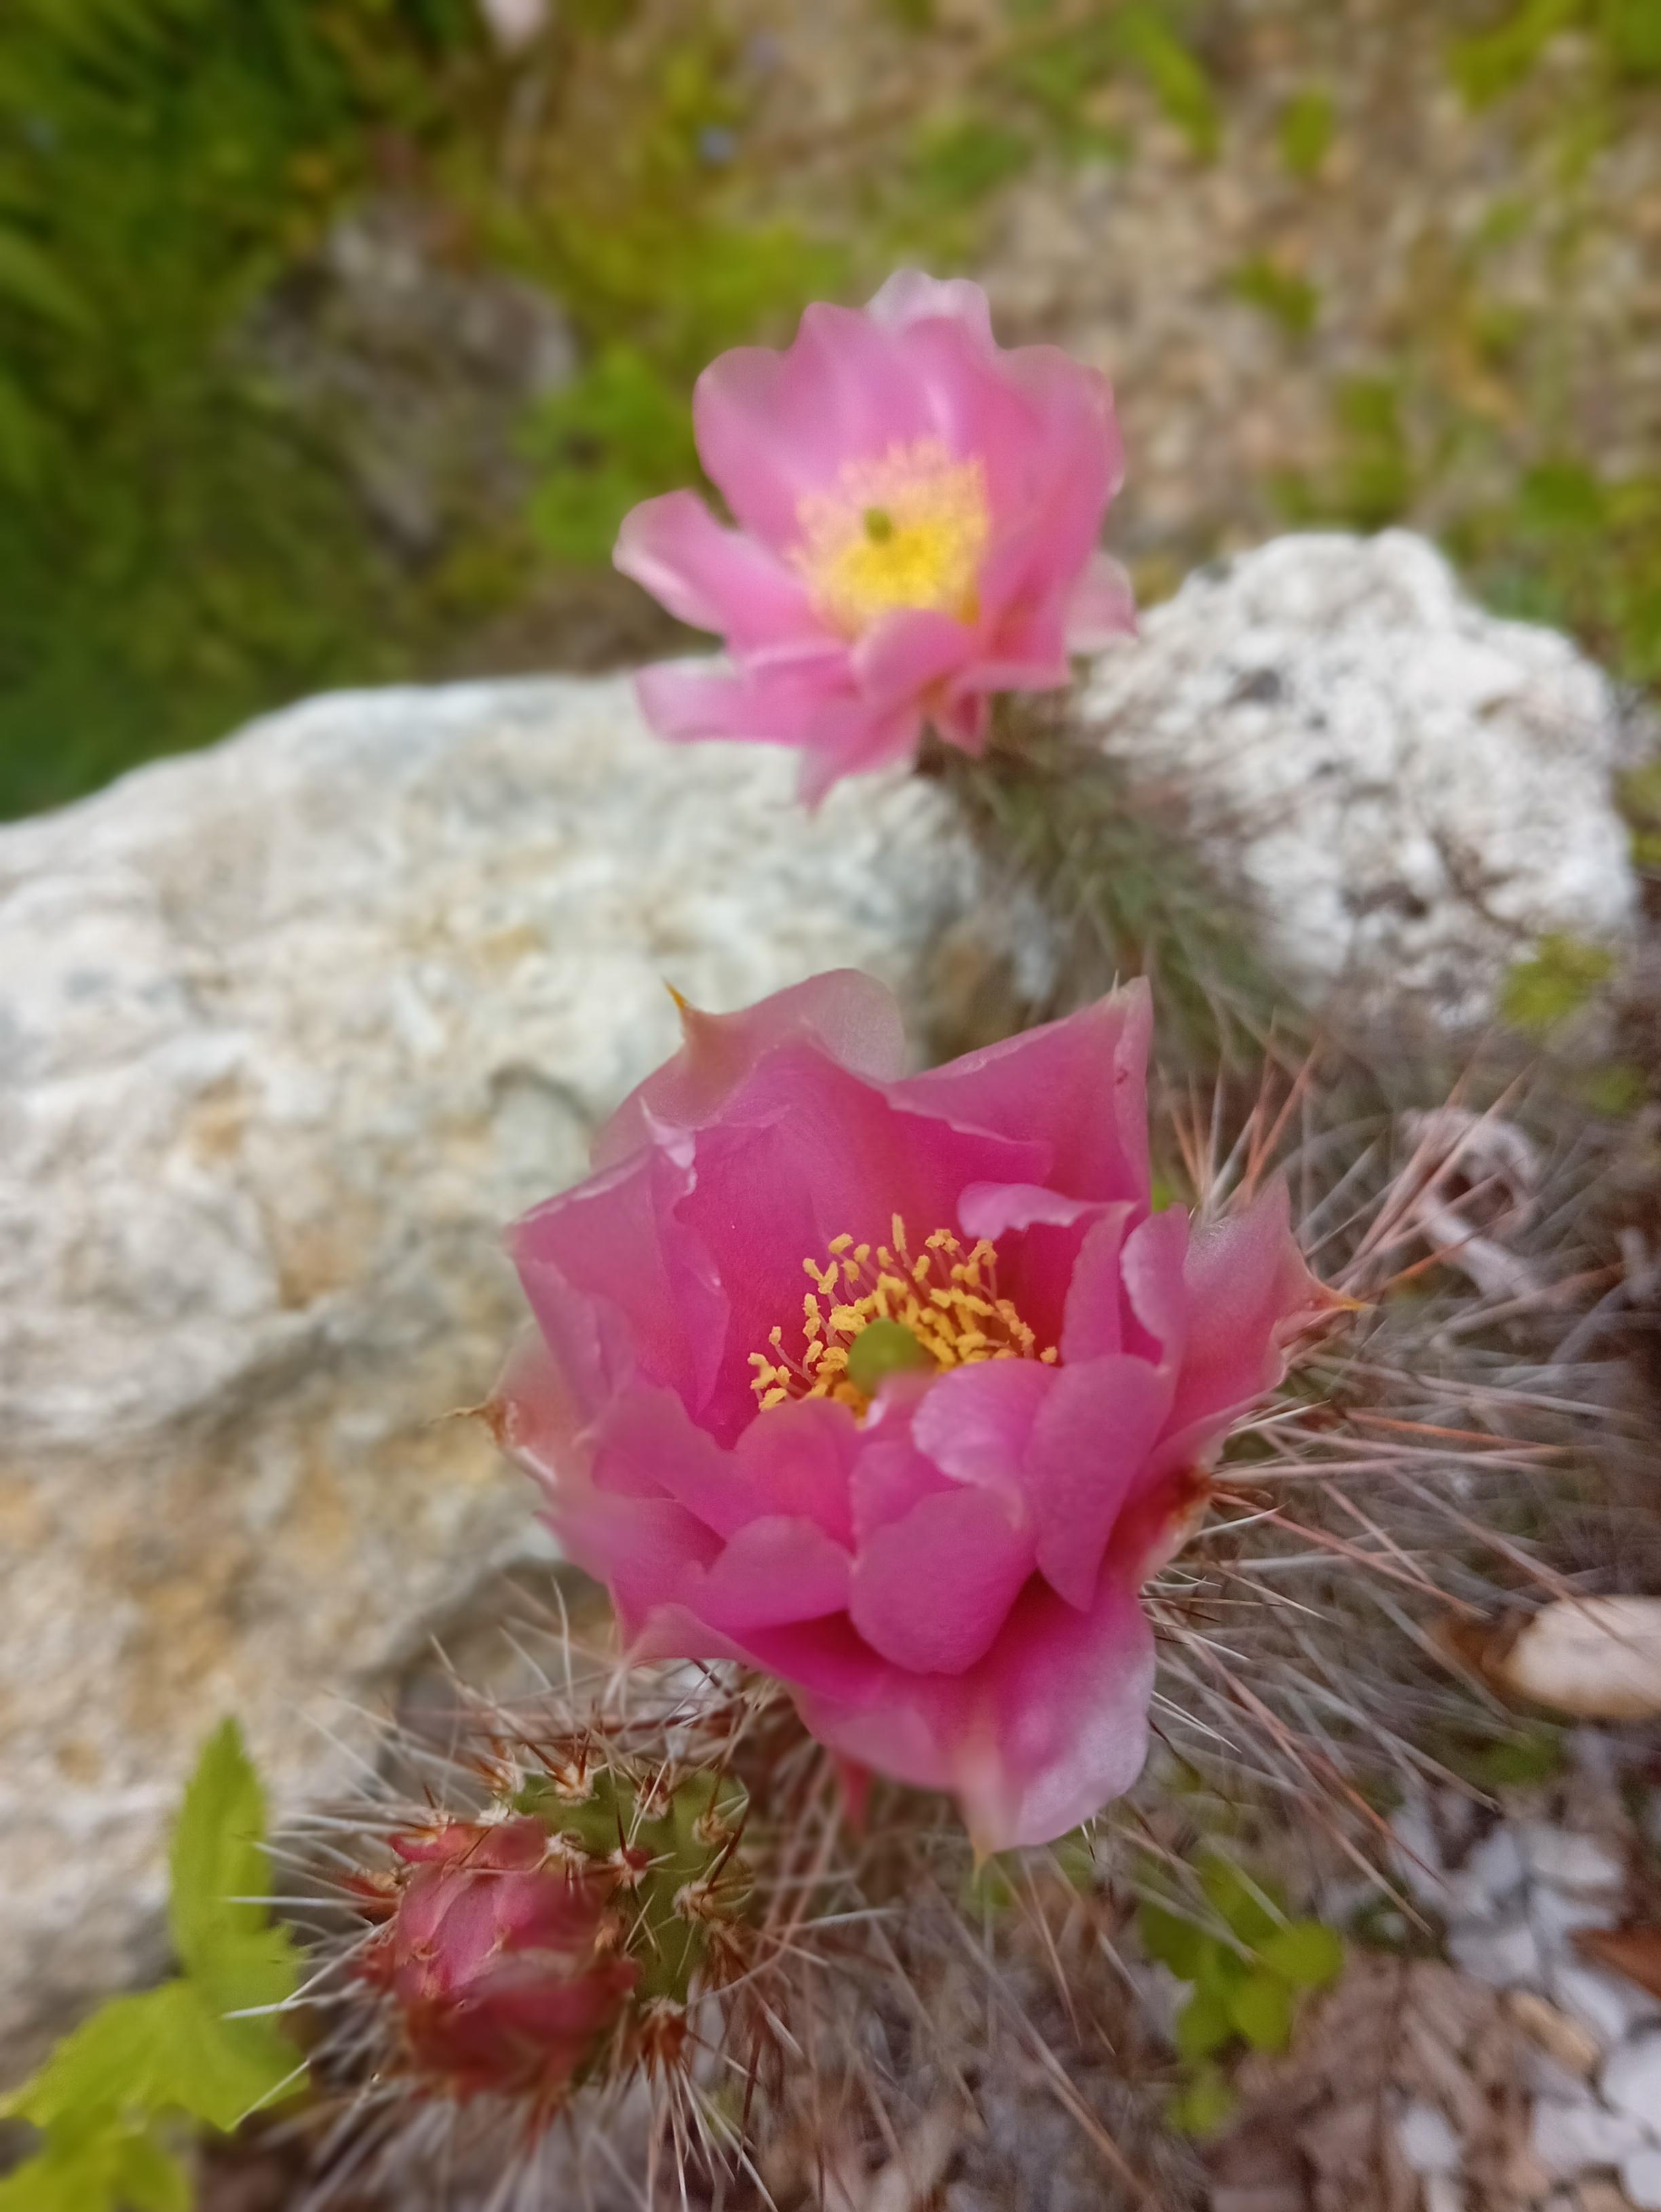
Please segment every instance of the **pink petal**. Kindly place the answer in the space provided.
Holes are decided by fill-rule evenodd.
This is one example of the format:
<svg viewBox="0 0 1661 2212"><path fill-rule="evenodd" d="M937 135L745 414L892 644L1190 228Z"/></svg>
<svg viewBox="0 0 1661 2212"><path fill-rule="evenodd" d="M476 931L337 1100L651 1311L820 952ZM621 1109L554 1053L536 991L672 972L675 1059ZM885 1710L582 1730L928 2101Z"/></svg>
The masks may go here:
<svg viewBox="0 0 1661 2212"><path fill-rule="evenodd" d="M922 702L934 684L962 665L975 651L974 632L943 612L900 609L878 622L852 648L852 665L862 697L874 710L885 711L907 702Z"/></svg>
<svg viewBox="0 0 1661 2212"><path fill-rule="evenodd" d="M979 1183L965 1187L959 1201L958 1221L964 1234L973 1239L999 1240L1011 1231L1039 1224L1071 1227L1092 1209L1092 1202L1072 1198L1038 1184L1006 1185Z"/></svg>
<svg viewBox="0 0 1661 2212"><path fill-rule="evenodd" d="M1026 1457L1027 1485L1036 1525L1036 1564L1056 1593L1081 1611L1092 1603L1102 1563L1120 1512L1137 1485L1171 1407L1172 1379L1141 1359L1124 1354L1109 1354L1059 1371L1037 1415Z"/></svg>
<svg viewBox="0 0 1661 2212"><path fill-rule="evenodd" d="M1102 1208L1087 1230L1074 1264L1067 1291L1060 1346L1062 1363L1071 1365L1125 1349L1125 1296L1122 1271L1122 1251L1138 1210L1127 1202L1116 1206Z"/></svg>
<svg viewBox="0 0 1661 2212"><path fill-rule="evenodd" d="M678 1226L675 1206L692 1185L690 1139L679 1158L662 1146L643 1150L534 1210L510 1231L510 1249L531 1308L568 1381L581 1391L586 1358L594 1364L590 1389L620 1386L637 1370L649 1381L674 1389L694 1413L705 1402L720 1370L729 1302L706 1255ZM586 1328L595 1348L591 1353L581 1334Z"/></svg>
<svg viewBox="0 0 1661 2212"><path fill-rule="evenodd" d="M701 1521L669 1499L618 1497L572 1485L555 1492L548 1520L572 1560L608 1587L625 1637L634 1638L655 1612L678 1602L686 1583L720 1554L720 1541ZM706 1656L691 1649L679 1656Z"/></svg>
<svg viewBox="0 0 1661 2212"><path fill-rule="evenodd" d="M630 1094L595 1139L592 1155L595 1167L605 1166L631 1152L665 1127L697 1127L712 1119L768 1049L791 1040L813 1043L843 1066L879 1081L898 1078L905 1064L906 1050L902 1017L891 991L858 970L842 969L814 975L732 1014L709 1014L678 1000L684 1042L672 1057Z"/></svg>
<svg viewBox="0 0 1661 2212"><path fill-rule="evenodd" d="M851 1547L855 1539L855 1481L862 1458L863 1434L850 1408L823 1399L780 1405L751 1421L738 1439L731 1460L736 1482L772 1512L806 1516L842 1546Z"/></svg>
<svg viewBox="0 0 1661 2212"><path fill-rule="evenodd" d="M576 1462L576 1437L583 1422L569 1383L536 1326L524 1328L509 1353L485 1411L498 1446L521 1468L544 1484L553 1483Z"/></svg>
<svg viewBox="0 0 1661 2212"><path fill-rule="evenodd" d="M1173 1428L1224 1419L1258 1401L1285 1374L1284 1341L1298 1322L1321 1310L1326 1295L1311 1275L1290 1231L1288 1195L1284 1182L1277 1180L1247 1208L1202 1228L1192 1239L1185 1269L1189 1331L1177 1380Z"/></svg>
<svg viewBox="0 0 1661 2212"><path fill-rule="evenodd" d="M835 1753L918 1787L952 1789L958 1796L978 1850L990 1851L1055 1840L1133 1785L1145 1759L1154 1660L1151 1632L1131 1590L1122 1583L1104 1581L1088 1612L1080 1613L1036 1581L1027 1583L990 1650L974 1667L957 1677L889 1670L860 1687L851 1668L849 1695L809 1686L799 1698L807 1727Z"/></svg>
<svg viewBox="0 0 1661 2212"><path fill-rule="evenodd" d="M743 1639L755 1631L812 1620L845 1610L849 1599L851 1556L812 1522L776 1514L751 1522L731 1540L684 1601L719 1632Z"/></svg>
<svg viewBox="0 0 1661 2212"><path fill-rule="evenodd" d="M1028 1443L1042 1406L1060 1379L1057 1370L1032 1359L1005 1359L981 1363L952 1370L933 1382L914 1413L912 1427L916 1447L957 1482L1000 1490L1018 1499L1022 1490L1022 1471Z"/></svg>
<svg viewBox="0 0 1661 2212"><path fill-rule="evenodd" d="M854 705L847 649L840 641L816 651L764 663L752 661L734 666L711 656L669 661L640 669L634 681L643 717L658 736L672 742L722 739L799 744L809 742L812 732L829 714L835 730ZM830 712L840 706L842 719Z"/></svg>
<svg viewBox="0 0 1661 2212"><path fill-rule="evenodd" d="M877 1530L904 1518L926 1497L951 1493L954 1486L931 1459L925 1456L906 1435L865 1444L857 1457L851 1484L852 1518L856 1545L862 1548Z"/></svg>
<svg viewBox="0 0 1661 2212"><path fill-rule="evenodd" d="M1149 1189L1145 1066L1153 1020L1147 985L1137 981L1063 1019L1025 1032L892 1087L892 1094L969 1124L1048 1143L1052 1156L1048 1169L1027 1178L1074 1198L1094 1200L1134 1200L1146 1205Z"/></svg>
<svg viewBox="0 0 1661 2212"><path fill-rule="evenodd" d="M737 647L823 637L823 632L800 576L757 540L721 526L695 493L682 489L640 503L624 520L613 555L615 568L643 586L675 617L692 627L723 635Z"/></svg>
<svg viewBox="0 0 1661 2212"><path fill-rule="evenodd" d="M981 1670L989 1678L978 1712L967 1713L953 1749L954 1785L970 1833L981 1851L1043 1844L1068 1832L1132 1787L1145 1764L1154 1662L1152 1633L1133 1593L1110 1582L1104 1585L1089 1612L1080 1613L1034 1588Z"/></svg>
<svg viewBox="0 0 1661 2212"><path fill-rule="evenodd" d="M989 301L983 289L968 278L939 280L915 269L901 269L892 273L868 303L866 312L872 319L890 329L902 329L910 323L930 318L949 319L962 323L989 352L995 351Z"/></svg>
<svg viewBox="0 0 1661 2212"><path fill-rule="evenodd" d="M697 443L704 466L740 523L782 551L793 548L801 536L800 502L810 493L835 488L848 461L884 456L893 444L910 445L933 428L925 398L903 362L901 337L859 312L817 302L804 311L797 337L785 354L749 347L724 354L702 374L695 388L693 410Z"/></svg>
<svg viewBox="0 0 1661 2212"><path fill-rule="evenodd" d="M1190 1251L1190 1224L1186 1208L1169 1207L1143 1221L1127 1238L1120 1265L1127 1306L1125 1348L1171 1366L1183 1358L1193 1320L1188 1270Z"/></svg>
<svg viewBox="0 0 1661 2212"><path fill-rule="evenodd" d="M946 700L930 708L930 720L942 740L977 757L983 752L990 726L990 705L984 690L958 690L954 694L949 690Z"/></svg>
<svg viewBox="0 0 1661 2212"><path fill-rule="evenodd" d="M1098 652L1120 638L1135 635L1137 626L1134 589L1122 565L1100 551L1093 554L1068 594L1064 616L1068 648L1072 653Z"/></svg>
<svg viewBox="0 0 1661 2212"><path fill-rule="evenodd" d="M891 710L879 711L859 702L834 704L818 715L798 742L802 753L798 785L799 797L810 810L816 808L830 788L845 777L910 763L916 757L922 729L922 713L916 702L908 699Z"/></svg>
<svg viewBox="0 0 1661 2212"><path fill-rule="evenodd" d="M671 1391L636 1387L616 1398L591 1438L590 1456L593 1487L612 1494L672 1498L717 1535L731 1540L757 1516L777 1509L754 1476L690 1418L681 1399Z"/></svg>
<svg viewBox="0 0 1661 2212"><path fill-rule="evenodd" d="M959 1674L982 1657L998 1636L1013 1602L1031 1571L1031 1539L1014 1525L1004 1504L987 1492L968 1489L924 1498L907 1516L876 1531L864 1542L854 1570L849 1610L854 1624L873 1650L897 1667L919 1673Z"/></svg>

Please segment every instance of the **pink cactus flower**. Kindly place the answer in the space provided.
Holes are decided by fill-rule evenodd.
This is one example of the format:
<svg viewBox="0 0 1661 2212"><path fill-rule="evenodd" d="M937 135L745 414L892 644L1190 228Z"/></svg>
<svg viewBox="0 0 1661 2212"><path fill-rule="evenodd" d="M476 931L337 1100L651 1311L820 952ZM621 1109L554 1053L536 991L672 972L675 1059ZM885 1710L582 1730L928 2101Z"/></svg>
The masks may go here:
<svg viewBox="0 0 1661 2212"><path fill-rule="evenodd" d="M393 1847L415 1872L400 1881L390 1916L364 1954L362 1972L389 1992L398 2007L405 2043L416 2069L459 2098L484 2093L548 2098L563 2089L614 2024L637 1976L633 1964L605 1951L600 1941L605 1899L596 1885L551 1851L549 1835L535 1819L522 1817L499 1823L447 1822L430 1832L396 1838Z"/></svg>
<svg viewBox="0 0 1661 2212"><path fill-rule="evenodd" d="M1144 1760L1154 1649L1138 1588L1184 1539L1226 1433L1281 1377L1292 1335L1335 1303L1310 1276L1290 1235L1283 1190L1204 1229L1151 1203L1146 1100L1150 1000L1137 984L1061 1021L908 1079L897 1009L878 983L849 970L817 977L728 1018L684 1011L685 1046L628 1099L597 1140L592 1178L530 1213L512 1242L536 1325L506 1371L492 1410L505 1446L547 1486L551 1522L574 1558L609 1585L624 1629L642 1654L745 1661L791 1685L808 1728L846 1761L955 1796L985 1850L1055 1838L1131 1785Z"/></svg>
<svg viewBox="0 0 1661 2212"><path fill-rule="evenodd" d="M815 303L788 351L742 348L719 357L697 380L693 412L700 457L739 526L726 529L688 489L646 501L624 519L613 559L682 621L725 637L726 659L665 663L638 679L646 718L665 738L766 739L801 749L803 797L814 801L840 776L911 757L927 723L949 743L977 753L985 742L991 694L1064 685L1071 652L1092 649L1134 626L1129 580L1097 546L1104 514L1122 478L1121 445L1105 380L1051 346L1002 350L994 340L987 299L977 285L898 271L862 312Z"/></svg>

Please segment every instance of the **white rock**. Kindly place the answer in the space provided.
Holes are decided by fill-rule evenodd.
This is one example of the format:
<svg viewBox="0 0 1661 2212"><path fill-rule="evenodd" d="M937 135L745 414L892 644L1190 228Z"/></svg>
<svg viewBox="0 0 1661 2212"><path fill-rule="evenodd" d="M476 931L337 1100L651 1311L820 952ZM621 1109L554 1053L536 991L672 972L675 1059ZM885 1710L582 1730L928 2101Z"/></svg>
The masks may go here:
<svg viewBox="0 0 1661 2212"><path fill-rule="evenodd" d="M1466 2195L1458 2176L1449 2172L1434 2172L1424 2177L1423 2190L1425 2212L1465 2212Z"/></svg>
<svg viewBox="0 0 1661 2212"><path fill-rule="evenodd" d="M1616 700L1606 678L1559 635L1488 617L1463 596L1441 556L1420 538L1392 531L1371 540L1333 535L1288 537L1192 576L1173 600L1148 612L1141 643L1102 657L1086 699L1090 722L1133 782L1183 788L1196 828L1256 908L1266 950L1317 1003L1342 994L1345 1012L1372 1017L1409 994L1440 1023L1463 1027L1488 1018L1502 975L1544 933L1602 941L1623 936L1636 909L1628 836L1612 801L1610 776L1625 743Z"/></svg>
<svg viewBox="0 0 1661 2212"><path fill-rule="evenodd" d="M1531 2136L1536 2156L1554 2178L1570 2179L1596 2168L1613 2168L1645 2142L1644 2130L1632 2116L1609 2112L1590 2094L1573 2101L1542 2099L1535 2106Z"/></svg>
<svg viewBox="0 0 1661 2212"><path fill-rule="evenodd" d="M1525 1879L1524 1859L1517 1834L1509 1824L1500 1823L1470 1851L1463 1866L1446 1876L1444 1910L1451 1919L1493 1918L1515 1899Z"/></svg>
<svg viewBox="0 0 1661 2212"><path fill-rule="evenodd" d="M1603 2068L1600 2085L1605 2101L1618 2112L1644 2124L1655 2140L1661 2143L1661 2029L1649 2029L1611 2053Z"/></svg>
<svg viewBox="0 0 1661 2212"><path fill-rule="evenodd" d="M476 685L319 699L209 753L149 768L71 811L0 830L0 2043L15 2057L33 2033L158 1959L161 1836L194 1747L219 1713L238 1711L283 1799L322 1778L328 1750L306 1718L326 1691L368 1698L534 1538L529 1496L475 1423L442 1418L486 1393L521 1312L500 1227L584 1170L588 1132L675 1041L668 981L707 1006L733 1007L818 969L859 963L899 986L914 1018L960 1015L997 981L994 960L974 951L1002 921L935 787L913 778L847 786L811 819L794 802L792 761L771 748L660 746L642 727L624 681Z"/></svg>
<svg viewBox="0 0 1661 2212"><path fill-rule="evenodd" d="M1621 2165L1620 2176L1623 2193L1638 2212L1661 2212L1661 2146L1639 2149L1627 2157Z"/></svg>
<svg viewBox="0 0 1661 2212"><path fill-rule="evenodd" d="M1422 2100L1414 2100L1401 2112L1396 2123L1398 2141L1403 2159L1411 2170L1421 2176L1457 2173L1463 2161L1460 2140L1441 2110Z"/></svg>
<svg viewBox="0 0 1661 2212"><path fill-rule="evenodd" d="M1609 1925L1612 1917L1612 1902L1609 1897L1573 1893L1540 1882L1530 1888L1527 1914L1545 1951L1561 1948L1571 1934L1581 1929Z"/></svg>
<svg viewBox="0 0 1661 2212"><path fill-rule="evenodd" d="M1546 1976L1550 1996L1565 2011L1585 2025L1606 2051L1622 2041L1635 2028L1661 2015L1661 2002L1622 1978L1583 1965L1572 1954L1552 1960Z"/></svg>
<svg viewBox="0 0 1661 2212"><path fill-rule="evenodd" d="M1494 1926L1468 1925L1451 1930L1447 1948L1455 1962L1475 1978L1494 1987L1534 1986L1540 1981L1542 1967L1542 1955L1535 1932L1526 1918L1518 1917Z"/></svg>
<svg viewBox="0 0 1661 2212"><path fill-rule="evenodd" d="M1529 1874L1536 1881L1549 1883L1562 1890L1602 1893L1624 1890L1626 1871L1620 1856L1600 1839L1538 1820L1522 1824L1514 1832Z"/></svg>

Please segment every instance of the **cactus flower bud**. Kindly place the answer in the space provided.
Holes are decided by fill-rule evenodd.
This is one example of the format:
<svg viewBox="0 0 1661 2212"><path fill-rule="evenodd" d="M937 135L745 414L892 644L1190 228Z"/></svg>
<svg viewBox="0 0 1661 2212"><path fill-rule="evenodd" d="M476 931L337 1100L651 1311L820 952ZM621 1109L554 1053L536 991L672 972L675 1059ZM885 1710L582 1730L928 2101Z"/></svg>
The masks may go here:
<svg viewBox="0 0 1661 2212"><path fill-rule="evenodd" d="M636 1966L611 1949L606 1888L551 1848L546 1828L534 1818L520 1816L490 1823L459 1820L395 1838L393 1847L405 1868L393 1878L388 1917L370 1942L361 1971L392 1999L412 2066L462 2098L484 2093L547 2097L577 2078L617 2021L638 1977Z"/></svg>

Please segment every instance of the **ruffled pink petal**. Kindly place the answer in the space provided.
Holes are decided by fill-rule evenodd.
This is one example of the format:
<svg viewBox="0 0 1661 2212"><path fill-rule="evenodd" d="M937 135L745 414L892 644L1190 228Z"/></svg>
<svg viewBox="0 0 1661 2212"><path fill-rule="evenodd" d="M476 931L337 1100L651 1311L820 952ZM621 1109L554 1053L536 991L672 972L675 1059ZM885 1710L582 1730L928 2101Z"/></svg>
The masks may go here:
<svg viewBox="0 0 1661 2212"><path fill-rule="evenodd" d="M667 661L640 669L634 681L643 718L659 736L675 743L720 739L807 744L819 723L838 708L845 718L854 708L847 649L840 641L818 650L764 662L752 660L735 666L712 656Z"/></svg>
<svg viewBox="0 0 1661 2212"><path fill-rule="evenodd" d="M1035 1580L1024 1588L993 1647L977 1665L955 1677L885 1669L860 1697L809 1687L800 1698L805 1720L816 1736L843 1756L920 1787L949 1789L957 1795L977 1848L984 1852L1050 1842L1092 1815L1133 1784L1145 1759L1154 1661L1152 1633L1130 1589L1108 1579L1082 1613Z"/></svg>
<svg viewBox="0 0 1661 2212"><path fill-rule="evenodd" d="M981 1183L967 1186L960 1195L958 1224L969 1238L997 1241L1015 1230L1024 1230L1036 1224L1071 1227L1094 1209L1094 1202L1070 1197L1037 1184L1003 1185Z"/></svg>
<svg viewBox="0 0 1661 2212"><path fill-rule="evenodd" d="M904 337L859 312L818 302L805 310L796 339L785 353L746 347L724 354L703 371L694 390L694 431L703 465L739 522L782 552L791 550L801 538L800 502L810 494L836 488L846 462L884 456L893 444L910 445L933 428L926 396L905 367L901 350Z"/></svg>
<svg viewBox="0 0 1661 2212"><path fill-rule="evenodd" d="M874 1532L904 1518L926 1497L949 1493L955 1486L904 1432L887 1439L866 1443L856 1461L850 1489L852 1515L856 1548L864 1547Z"/></svg>
<svg viewBox="0 0 1661 2212"><path fill-rule="evenodd" d="M845 1610L849 1601L851 1562L850 1554L810 1520L773 1514L751 1522L735 1534L686 1599L691 1608L721 1633L741 1638L757 1631L815 1619Z"/></svg>
<svg viewBox="0 0 1661 2212"><path fill-rule="evenodd" d="M1135 635L1137 622L1134 588L1123 566L1104 552L1094 552L1068 594L1063 617L1068 651L1079 653L1098 652L1119 639Z"/></svg>
<svg viewBox="0 0 1661 2212"><path fill-rule="evenodd" d="M1127 1238L1120 1265L1125 1299L1124 1348L1174 1369L1184 1354L1193 1319L1187 1269L1190 1248L1190 1224L1186 1208L1170 1207L1142 1222Z"/></svg>
<svg viewBox="0 0 1661 2212"><path fill-rule="evenodd" d="M918 1449L957 1482L1021 1494L1023 1466L1030 1438L1045 1399L1061 1381L1058 1370L1034 1359L1002 1359L960 1367L939 1377L926 1392L913 1417L912 1433Z"/></svg>
<svg viewBox="0 0 1661 2212"><path fill-rule="evenodd" d="M907 1516L876 1531L863 1544L853 1572L849 1610L854 1625L870 1646L894 1666L919 1673L958 1674L977 1662L992 1645L1032 1566L1031 1537L1014 1523L1004 1503L986 1491L966 1489L924 1498Z"/></svg>
<svg viewBox="0 0 1661 2212"><path fill-rule="evenodd" d="M843 969L817 975L732 1014L709 1014L678 1000L684 1041L680 1048L630 1094L596 1137L591 1155L597 1168L623 1158L666 1127L697 1127L709 1121L767 1051L782 1042L798 1041L814 1044L844 1067L879 1082L899 1077L907 1059L903 1023L897 1002L886 987L858 970Z"/></svg>
<svg viewBox="0 0 1661 2212"><path fill-rule="evenodd" d="M1288 1194L1284 1182L1276 1180L1247 1208L1203 1227L1191 1239L1184 1273L1189 1327L1171 1415L1174 1429L1224 1419L1256 1401L1282 1377L1286 1364L1283 1346L1298 1324L1329 1306L1329 1297L1311 1274L1290 1230Z"/></svg>
<svg viewBox="0 0 1661 2212"><path fill-rule="evenodd" d="M1127 1201L1116 1206L1101 1208L1091 1223L1074 1261L1066 1296L1060 1348L1062 1362L1069 1366L1125 1350L1125 1296L1122 1272L1122 1253L1139 1210Z"/></svg>
<svg viewBox="0 0 1661 2212"><path fill-rule="evenodd" d="M509 1233L510 1251L533 1314L569 1382L582 1395L585 1361L592 1358L597 1375L587 1389L624 1384L635 1373L677 1390L693 1413L705 1401L719 1372L729 1300L704 1251L677 1227L676 1206L693 1185L690 1139L678 1157L664 1146L645 1149L531 1212Z"/></svg>
<svg viewBox="0 0 1661 2212"><path fill-rule="evenodd" d="M798 781L798 796L810 811L815 809L834 785L846 777L909 763L916 757L924 720L920 704L908 698L890 711L873 710L861 702L833 703L817 716L800 742L801 753Z"/></svg>
<svg viewBox="0 0 1661 2212"><path fill-rule="evenodd" d="M667 1498L613 1496L579 1484L567 1484L554 1492L548 1514L550 1524L574 1563L608 1586L625 1638L636 1638L655 1613L679 1602L688 1583L720 1555L721 1541L700 1519ZM703 1651L689 1650L679 1656L706 1656Z"/></svg>
<svg viewBox="0 0 1661 2212"><path fill-rule="evenodd" d="M583 1421L568 1380L534 1324L524 1328L511 1350L484 1412L500 1449L539 1483L552 1484L577 1462L577 1436Z"/></svg>
<svg viewBox="0 0 1661 2212"><path fill-rule="evenodd" d="M976 649L974 632L943 612L901 609L876 623L851 649L852 667L863 699L875 711L885 712L906 702L922 703L933 688L964 665Z"/></svg>
<svg viewBox="0 0 1661 2212"><path fill-rule="evenodd" d="M980 1127L1048 1143L1051 1158L1045 1170L1030 1176L1070 1197L1095 1200L1147 1200L1149 1187L1145 1067L1153 1021L1147 986L1139 981L1063 1019L1033 1030L891 1087L891 1095Z"/></svg>
<svg viewBox="0 0 1661 2212"><path fill-rule="evenodd" d="M869 301L866 312L873 321L895 331L924 319L948 319L962 323L989 354L995 351L989 304L983 289L968 278L938 280L917 270L907 268L894 271Z"/></svg>
<svg viewBox="0 0 1661 2212"><path fill-rule="evenodd" d="M647 588L678 620L725 636L735 647L820 638L824 633L800 577L757 539L721 526L695 493L681 489L644 501L624 518L613 556L614 567Z"/></svg>
<svg viewBox="0 0 1661 2212"><path fill-rule="evenodd" d="M1090 1607L1114 1526L1142 1474L1147 1456L1169 1414L1173 1379L1140 1358L1124 1354L1108 1354L1058 1371L1037 1413L1026 1454L1026 1483L1035 1522L1037 1566L1059 1595L1080 1610Z"/></svg>
<svg viewBox="0 0 1661 2212"><path fill-rule="evenodd" d="M784 1403L754 1419L739 1437L729 1462L732 1480L772 1512L800 1516L813 1522L839 1545L852 1548L855 1533L854 1497L855 1469L863 1456L864 1436L850 1408L826 1400Z"/></svg>
<svg viewBox="0 0 1661 2212"><path fill-rule="evenodd" d="M611 1494L672 1498L722 1539L733 1539L751 1520L780 1509L752 1474L691 1419L680 1398L672 1391L636 1388L615 1400L588 1443L591 1480L594 1488Z"/></svg>

